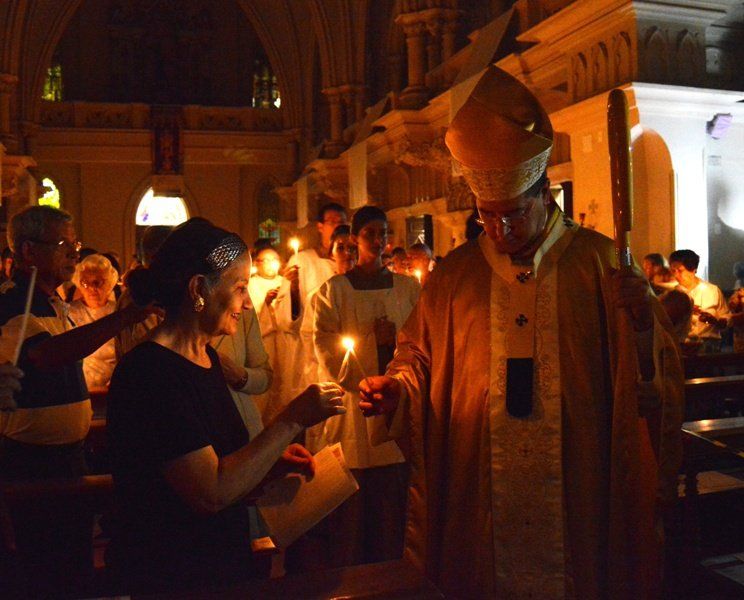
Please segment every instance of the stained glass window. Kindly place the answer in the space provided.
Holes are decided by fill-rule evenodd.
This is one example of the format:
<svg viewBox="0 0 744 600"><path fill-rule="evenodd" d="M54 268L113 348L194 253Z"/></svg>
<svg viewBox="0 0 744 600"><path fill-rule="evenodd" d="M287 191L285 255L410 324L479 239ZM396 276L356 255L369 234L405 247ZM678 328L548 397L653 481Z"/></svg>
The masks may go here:
<svg viewBox="0 0 744 600"><path fill-rule="evenodd" d="M58 189L52 179L48 178L42 178L42 184L44 191L43 195L39 197L38 201L39 205L51 206L55 208L61 208L60 199L60 194Z"/></svg>
<svg viewBox="0 0 744 600"><path fill-rule="evenodd" d="M270 66L268 60L264 59L256 59L254 63L252 107L257 108L280 108L281 104L281 98L277 79Z"/></svg>
<svg viewBox="0 0 744 600"><path fill-rule="evenodd" d="M280 238L280 231L279 224L275 220L268 218L258 224L258 234L259 238L267 238L272 239L274 245L278 245Z"/></svg>
<svg viewBox="0 0 744 600"><path fill-rule="evenodd" d="M182 198L175 197L155 196L151 187L143 196L137 208L136 215L136 225L140 226L161 225L166 225L175 226L185 221L189 218L187 208Z"/></svg>
<svg viewBox="0 0 744 600"><path fill-rule="evenodd" d="M63 101L63 89L62 66L58 63L54 63L47 69L47 73L43 88L42 99L49 101Z"/></svg>

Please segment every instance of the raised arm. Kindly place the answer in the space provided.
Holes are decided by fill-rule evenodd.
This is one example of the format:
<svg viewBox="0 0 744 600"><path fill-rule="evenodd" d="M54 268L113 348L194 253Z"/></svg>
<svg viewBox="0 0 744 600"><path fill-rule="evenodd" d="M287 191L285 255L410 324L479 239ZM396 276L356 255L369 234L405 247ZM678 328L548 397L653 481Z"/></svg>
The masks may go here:
<svg viewBox="0 0 744 600"><path fill-rule="evenodd" d="M116 336L123 328L131 326L145 319L153 311L131 304L125 308L94 322L84 326L75 328L58 335L49 337L28 349L28 359L39 370L54 369L75 362L88 356L110 339Z"/></svg>
<svg viewBox="0 0 744 600"><path fill-rule="evenodd" d="M169 461L163 465L162 470L166 480L178 495L194 510L201 513L216 513L247 496L260 485L294 438L306 427L313 425L331 416L343 413L345 409L341 406L342 391L337 385L329 383L311 386L287 406L268 427L247 445L229 455L219 458L211 445L201 448Z"/></svg>

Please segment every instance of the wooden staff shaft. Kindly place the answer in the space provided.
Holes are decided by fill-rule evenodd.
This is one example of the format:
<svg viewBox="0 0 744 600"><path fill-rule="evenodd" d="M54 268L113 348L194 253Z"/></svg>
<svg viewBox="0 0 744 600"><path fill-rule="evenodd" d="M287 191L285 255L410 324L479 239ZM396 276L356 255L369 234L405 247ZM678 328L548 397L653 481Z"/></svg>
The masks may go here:
<svg viewBox="0 0 744 600"><path fill-rule="evenodd" d="M609 95L607 111L608 127L608 135L611 169L612 195L615 245L619 263L621 267L630 267L632 263L629 235L633 224L633 183L632 162L630 146L630 132L626 94L621 89L613 89Z"/></svg>

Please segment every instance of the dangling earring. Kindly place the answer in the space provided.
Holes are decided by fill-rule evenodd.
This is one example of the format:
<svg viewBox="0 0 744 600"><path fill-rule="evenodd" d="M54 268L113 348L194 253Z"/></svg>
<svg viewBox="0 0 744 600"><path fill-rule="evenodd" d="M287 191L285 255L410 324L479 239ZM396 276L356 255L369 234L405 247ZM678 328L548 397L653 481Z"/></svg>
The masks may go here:
<svg viewBox="0 0 744 600"><path fill-rule="evenodd" d="M200 312L204 309L205 305L205 301L203 297L198 295L194 302L193 306L193 310L196 312Z"/></svg>

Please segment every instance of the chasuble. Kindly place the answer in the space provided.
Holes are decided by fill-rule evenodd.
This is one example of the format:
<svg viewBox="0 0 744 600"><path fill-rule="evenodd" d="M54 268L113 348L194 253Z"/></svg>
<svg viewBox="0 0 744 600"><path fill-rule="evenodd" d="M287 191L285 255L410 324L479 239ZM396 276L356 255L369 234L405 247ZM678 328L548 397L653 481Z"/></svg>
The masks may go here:
<svg viewBox="0 0 744 600"><path fill-rule="evenodd" d="M396 355L387 372L402 382L405 396L392 420L389 437L409 437L412 471L405 553L448 597L457 598L641 598L654 596L658 581L661 548L656 532L655 509L676 495L676 477L681 455L679 432L683 409L683 373L667 316L653 299L654 328L644 335L635 334L626 313L614 307L610 276L616 264L613 241L593 231L581 228L558 212L532 265L512 265L508 256L498 254L485 235L452 251L433 272L412 315L400 333ZM531 414L521 419L506 411L506 360L533 357L534 379ZM651 382L640 379L636 344L652 344L655 373Z"/></svg>

